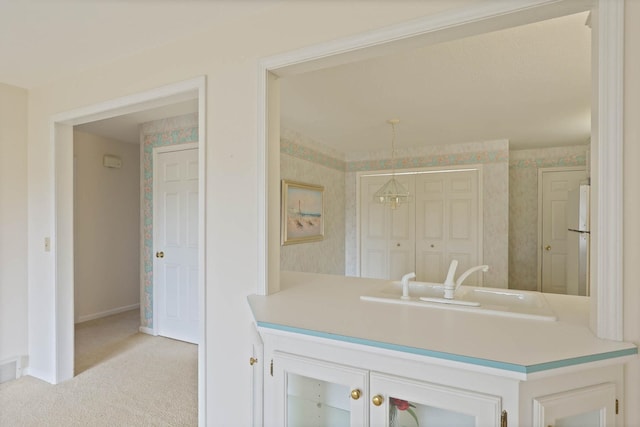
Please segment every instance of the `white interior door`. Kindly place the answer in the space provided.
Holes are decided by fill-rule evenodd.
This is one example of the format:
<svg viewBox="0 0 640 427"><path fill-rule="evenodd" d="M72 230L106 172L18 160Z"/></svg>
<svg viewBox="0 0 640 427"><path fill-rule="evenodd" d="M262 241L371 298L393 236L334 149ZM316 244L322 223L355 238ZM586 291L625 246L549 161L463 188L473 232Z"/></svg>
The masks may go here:
<svg viewBox="0 0 640 427"><path fill-rule="evenodd" d="M540 244L541 274L541 292L567 294L567 251L568 227L566 217L566 208L569 191L578 187L579 183L586 180L586 170L549 171L541 171L541 240Z"/></svg>
<svg viewBox="0 0 640 427"><path fill-rule="evenodd" d="M480 219L478 193L478 170L432 173L416 175L415 193L416 207L416 270L417 280L442 283L445 279L450 262L454 259L459 261L458 272L462 272L480 263L479 248ZM482 276L474 273L465 283L472 285L481 284Z"/></svg>
<svg viewBox="0 0 640 427"><path fill-rule="evenodd" d="M156 319L156 332L160 335L198 344L198 154L198 150L193 148L177 151L161 152L155 157L154 174L154 246L155 252L153 278Z"/></svg>
<svg viewBox="0 0 640 427"><path fill-rule="evenodd" d="M392 210L389 206L374 202L373 195L389 180L391 176L361 176L360 220L361 257L360 276L365 277L388 279L399 279L405 274L415 270L415 213L413 203L404 203ZM413 193L413 176L395 176L409 191Z"/></svg>

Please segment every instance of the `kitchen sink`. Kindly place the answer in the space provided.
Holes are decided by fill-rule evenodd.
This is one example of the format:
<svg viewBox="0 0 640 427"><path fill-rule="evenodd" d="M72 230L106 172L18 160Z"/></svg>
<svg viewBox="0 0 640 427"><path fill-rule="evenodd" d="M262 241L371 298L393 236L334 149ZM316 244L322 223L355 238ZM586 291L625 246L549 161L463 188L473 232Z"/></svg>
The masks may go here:
<svg viewBox="0 0 640 427"><path fill-rule="evenodd" d="M497 288L469 286L463 285L458 288L453 299L444 299L444 284L413 281L409 283L409 299L401 299L403 285L399 282L393 282L377 291L361 296L361 300L376 302L397 304L431 308L453 310L508 317L550 321L556 321L557 317L546 301L543 293L536 292Z"/></svg>

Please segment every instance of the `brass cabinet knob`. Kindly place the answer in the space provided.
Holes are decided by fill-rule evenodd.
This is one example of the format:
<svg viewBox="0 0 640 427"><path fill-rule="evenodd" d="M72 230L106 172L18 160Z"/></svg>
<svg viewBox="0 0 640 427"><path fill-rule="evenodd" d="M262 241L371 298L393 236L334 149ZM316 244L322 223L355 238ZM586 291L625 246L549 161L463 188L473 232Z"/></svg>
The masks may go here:
<svg viewBox="0 0 640 427"><path fill-rule="evenodd" d="M354 400L358 400L361 396L362 394L360 390L359 389L355 389L351 391L351 398Z"/></svg>
<svg viewBox="0 0 640 427"><path fill-rule="evenodd" d="M258 362L258 359L254 357L250 357L249 362L250 365L252 366Z"/></svg>
<svg viewBox="0 0 640 427"><path fill-rule="evenodd" d="M164 252L162 251L158 251L160 252L156 252L156 258L164 258Z"/></svg>
<svg viewBox="0 0 640 427"><path fill-rule="evenodd" d="M550 245L546 245L544 249L547 251L550 251L551 250L551 246Z"/></svg>
<svg viewBox="0 0 640 427"><path fill-rule="evenodd" d="M384 398L380 395L375 395L372 399L373 404L376 406L380 406L384 402Z"/></svg>

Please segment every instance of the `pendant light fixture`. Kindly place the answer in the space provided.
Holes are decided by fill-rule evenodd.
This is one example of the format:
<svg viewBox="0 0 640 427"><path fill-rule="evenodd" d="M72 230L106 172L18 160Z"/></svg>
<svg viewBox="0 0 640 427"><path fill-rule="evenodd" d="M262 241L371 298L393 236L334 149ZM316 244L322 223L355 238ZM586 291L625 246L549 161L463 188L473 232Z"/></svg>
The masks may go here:
<svg viewBox="0 0 640 427"><path fill-rule="evenodd" d="M408 202L412 199L409 193L402 184L395 179L395 135L396 137L395 126L399 123L400 119L391 119L386 122L392 126L392 141L391 162L392 170L391 179L374 194L374 202L388 205L394 210L399 204Z"/></svg>

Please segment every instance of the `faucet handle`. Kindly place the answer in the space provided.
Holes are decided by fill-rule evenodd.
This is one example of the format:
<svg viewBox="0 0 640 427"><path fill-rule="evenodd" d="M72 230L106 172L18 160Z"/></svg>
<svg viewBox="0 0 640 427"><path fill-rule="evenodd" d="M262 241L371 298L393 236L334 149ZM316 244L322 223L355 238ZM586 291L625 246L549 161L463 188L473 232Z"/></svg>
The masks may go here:
<svg viewBox="0 0 640 427"><path fill-rule="evenodd" d="M449 284L453 285L454 283L454 278L455 274L458 264L458 260L452 260L449 267L448 273L445 280L445 285L446 287L448 283Z"/></svg>
<svg viewBox="0 0 640 427"><path fill-rule="evenodd" d="M409 286L408 282L410 278L411 279L416 277L415 271L404 275L401 280L402 286L402 294L401 299L410 299L408 290Z"/></svg>

